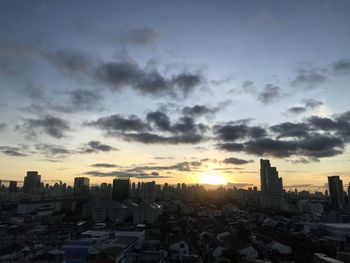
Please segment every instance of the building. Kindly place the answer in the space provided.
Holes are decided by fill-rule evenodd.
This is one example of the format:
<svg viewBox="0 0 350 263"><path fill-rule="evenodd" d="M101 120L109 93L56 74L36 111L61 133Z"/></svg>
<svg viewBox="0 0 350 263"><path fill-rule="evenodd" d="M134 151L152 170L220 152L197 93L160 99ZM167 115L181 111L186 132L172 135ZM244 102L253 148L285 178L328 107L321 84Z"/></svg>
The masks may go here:
<svg viewBox="0 0 350 263"><path fill-rule="evenodd" d="M112 196L113 200L118 201L124 201L124 200L129 198L130 180L128 179L123 179L117 178L119 179L114 179L113 182Z"/></svg>
<svg viewBox="0 0 350 263"><path fill-rule="evenodd" d="M91 201L83 206L82 212L82 216L91 218L95 222L104 222L108 220L112 222L122 223L127 216L127 207L118 202L113 201L97 200L93 200L95 201Z"/></svg>
<svg viewBox="0 0 350 263"><path fill-rule="evenodd" d="M74 194L77 195L87 195L89 192L89 187L90 189L89 182L89 178L83 177L77 177L75 178L74 179Z"/></svg>
<svg viewBox="0 0 350 263"><path fill-rule="evenodd" d="M342 210L344 207L344 193L342 180L340 180L339 176L329 176L328 179L329 192L332 206L337 209Z"/></svg>
<svg viewBox="0 0 350 263"><path fill-rule="evenodd" d="M152 223L156 222L155 221L161 213L162 212L161 208L162 209L160 205L153 203L146 202L142 202L134 209L134 213L133 220L135 224Z"/></svg>
<svg viewBox="0 0 350 263"><path fill-rule="evenodd" d="M9 184L9 190L11 193L16 192L17 192L17 181L10 181Z"/></svg>
<svg viewBox="0 0 350 263"><path fill-rule="evenodd" d="M261 200L262 206L266 208L280 210L283 196L283 185L282 178L278 174L276 167L271 167L269 160L265 160L261 159L260 162L260 171L261 193Z"/></svg>
<svg viewBox="0 0 350 263"><path fill-rule="evenodd" d="M31 193L40 188L41 179L41 175L39 175L37 171L28 171L26 176L24 177L23 192L27 193Z"/></svg>

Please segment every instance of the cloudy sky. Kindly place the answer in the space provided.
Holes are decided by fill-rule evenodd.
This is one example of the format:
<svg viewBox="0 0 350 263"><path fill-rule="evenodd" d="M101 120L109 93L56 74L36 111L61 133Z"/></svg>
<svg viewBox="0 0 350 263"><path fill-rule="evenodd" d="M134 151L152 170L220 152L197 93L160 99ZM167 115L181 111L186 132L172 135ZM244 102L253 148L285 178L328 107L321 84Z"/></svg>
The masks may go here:
<svg viewBox="0 0 350 263"><path fill-rule="evenodd" d="M349 153L350 135L350 34L349 1L316 0L312 1L151 1L2 1L0 11L0 179L23 180L26 170L38 170L46 181L63 180L70 184L75 176L89 176L92 183L109 182L115 177L130 177L134 180L155 180L161 183L224 183L229 182L244 186L259 184L259 158L268 158L277 167L286 187L302 187L320 189L325 185L327 175L339 174L347 185L350 179Z"/></svg>

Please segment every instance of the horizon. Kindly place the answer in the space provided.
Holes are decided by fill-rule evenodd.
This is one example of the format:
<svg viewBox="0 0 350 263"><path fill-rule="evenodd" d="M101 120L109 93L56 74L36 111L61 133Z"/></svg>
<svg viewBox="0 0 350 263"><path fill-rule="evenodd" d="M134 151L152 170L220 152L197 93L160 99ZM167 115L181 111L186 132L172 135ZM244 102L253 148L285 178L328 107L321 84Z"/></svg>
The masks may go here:
<svg viewBox="0 0 350 263"><path fill-rule="evenodd" d="M350 135L349 81L350 77L350 42L348 13L350 1L303 1L283 2L269 1L238 2L224 1L219 4L208 1L191 1L138 3L137 8L126 1L107 1L97 4L93 1L28 2L4 1L0 14L0 83L2 93L0 100L0 178L21 181L28 170L37 170L49 181L60 180L71 184L76 176L85 176L97 184L120 177L130 177L132 181L153 180L158 183L219 184L233 183L260 186L258 166L259 158L270 159L279 172L285 186L298 186L313 189L326 189L327 176L338 174L346 186L350 181L349 151Z"/></svg>

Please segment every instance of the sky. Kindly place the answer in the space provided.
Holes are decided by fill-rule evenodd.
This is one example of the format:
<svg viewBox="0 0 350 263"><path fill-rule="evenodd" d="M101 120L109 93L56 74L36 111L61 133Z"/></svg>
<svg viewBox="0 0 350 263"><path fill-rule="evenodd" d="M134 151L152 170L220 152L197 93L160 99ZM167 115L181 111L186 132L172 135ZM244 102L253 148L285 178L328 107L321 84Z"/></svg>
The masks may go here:
<svg viewBox="0 0 350 263"><path fill-rule="evenodd" d="M0 10L0 179L22 181L27 170L38 170L45 182L63 181L71 184L76 176L88 176L92 184L111 182L114 177L127 177L136 182L154 180L159 183L230 183L239 187L259 186L259 158L269 159L277 168L286 188L325 190L328 175L340 175L345 186L350 182L349 150L350 136L350 20L349 16L350 2L346 0L283 1L151 1L3 1Z"/></svg>

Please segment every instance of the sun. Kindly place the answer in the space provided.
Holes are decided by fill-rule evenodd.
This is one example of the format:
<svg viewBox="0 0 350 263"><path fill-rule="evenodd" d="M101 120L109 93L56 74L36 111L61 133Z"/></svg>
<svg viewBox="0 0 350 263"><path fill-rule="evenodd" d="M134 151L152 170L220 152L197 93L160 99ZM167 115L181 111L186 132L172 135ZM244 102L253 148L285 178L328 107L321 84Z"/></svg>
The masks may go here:
<svg viewBox="0 0 350 263"><path fill-rule="evenodd" d="M201 183L205 184L218 185L223 185L227 183L226 179L221 175L217 174L209 173L204 173L202 174L201 175Z"/></svg>

